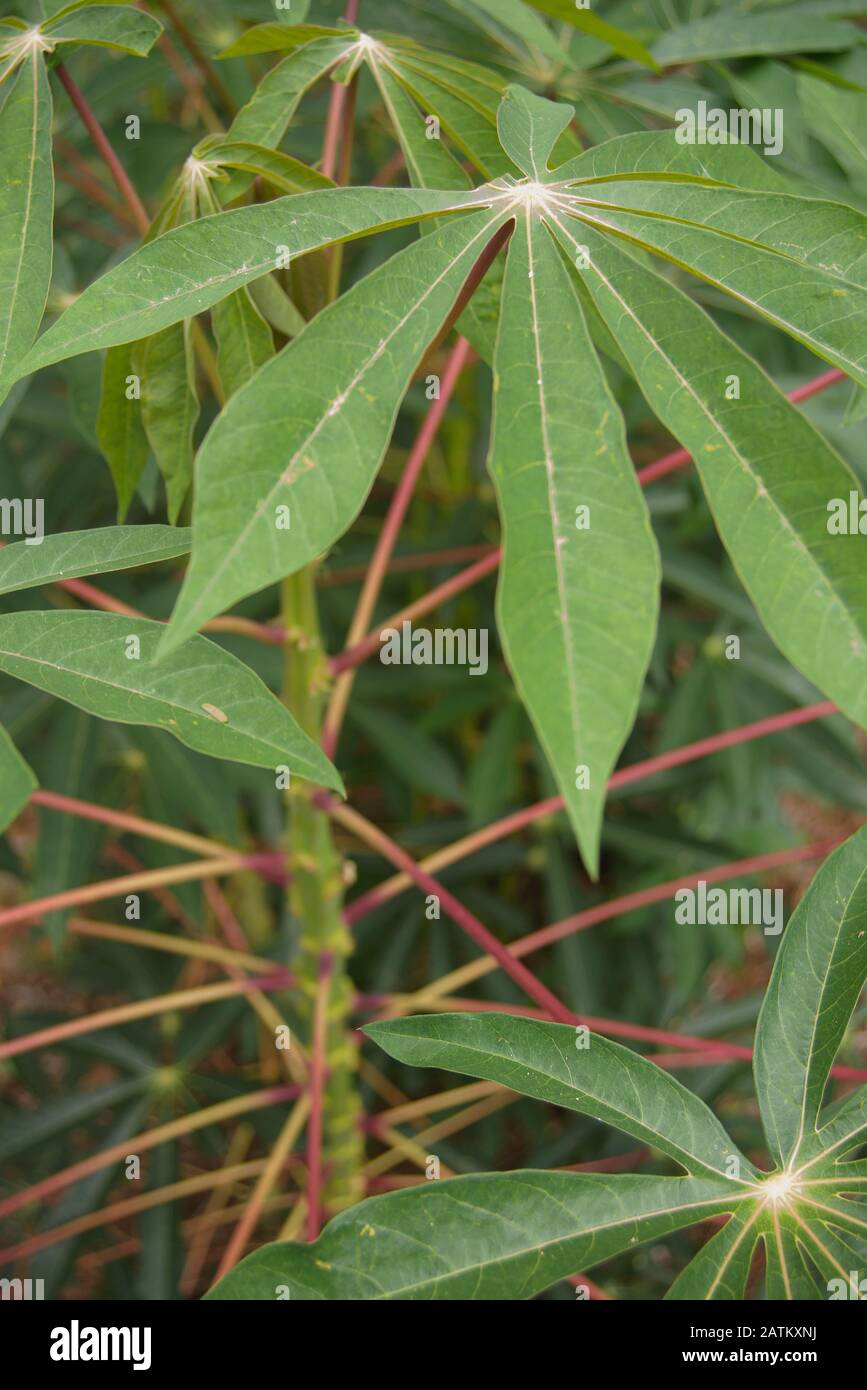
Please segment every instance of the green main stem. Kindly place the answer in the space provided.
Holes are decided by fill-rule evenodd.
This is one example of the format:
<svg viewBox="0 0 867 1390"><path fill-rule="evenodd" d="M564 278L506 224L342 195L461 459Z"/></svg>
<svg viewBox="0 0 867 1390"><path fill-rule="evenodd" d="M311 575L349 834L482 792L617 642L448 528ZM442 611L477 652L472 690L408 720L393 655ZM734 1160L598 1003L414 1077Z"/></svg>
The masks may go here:
<svg viewBox="0 0 867 1390"><path fill-rule="evenodd" d="M315 1001L323 959L332 958L325 1036L321 1163L325 1173L321 1191L323 1208L330 1214L359 1200L363 1193L361 1171L365 1149L360 1125L361 1104L356 1085L357 1051L350 1032L350 1015L355 989L346 967L353 943L342 916L344 878L343 863L334 843L330 818L311 803L313 788L308 782L293 783L288 794L288 836L289 904L300 933L293 967L298 980L299 1008L306 1022L308 1042L312 1040ZM320 739L329 676L320 637L313 565L282 581L282 619L286 634L283 700L310 737Z"/></svg>

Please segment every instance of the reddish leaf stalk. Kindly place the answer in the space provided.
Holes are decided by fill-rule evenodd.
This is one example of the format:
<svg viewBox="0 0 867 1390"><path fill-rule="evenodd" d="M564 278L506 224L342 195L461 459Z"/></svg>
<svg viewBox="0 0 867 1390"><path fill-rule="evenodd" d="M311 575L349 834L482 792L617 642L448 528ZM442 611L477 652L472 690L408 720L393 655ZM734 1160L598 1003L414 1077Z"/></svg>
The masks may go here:
<svg viewBox="0 0 867 1390"><path fill-rule="evenodd" d="M356 667L381 648L381 631L387 627L399 627L403 621L412 620L422 616L498 569L502 551L497 548L467 568L434 588L421 598L386 620L354 646L350 647L329 660L329 669L334 675Z"/></svg>
<svg viewBox="0 0 867 1390"><path fill-rule="evenodd" d="M725 749L840 712L832 702L822 702L773 716L709 737L642 761L614 773L609 782L609 789L632 784L674 767L686 764ZM439 867L456 862L461 858L522 829L545 817L564 810L563 797L554 796L513 813L449 847L448 856L438 855ZM393 878L355 899L344 911L348 922L352 923L392 898L407 885Z"/></svg>
<svg viewBox="0 0 867 1390"><path fill-rule="evenodd" d="M54 69L112 176L116 185L131 213L138 229L143 235L149 228L151 219L102 128L82 93L68 72L64 64L60 63Z"/></svg>
<svg viewBox="0 0 867 1390"><path fill-rule="evenodd" d="M400 481L392 497L361 591L350 627L346 645L350 649L360 640L370 624L399 532L412 498L415 486L451 398L458 379L472 352L468 341L461 336L451 352L441 381L439 397L427 413L407 459ZM351 679L347 677L337 683L325 722L323 746L327 755L333 757L351 686ZM358 663L347 662L343 669ZM329 669L337 670L333 661Z"/></svg>
<svg viewBox="0 0 867 1390"><path fill-rule="evenodd" d="M411 877L415 883L427 893L435 895L454 921L487 953L492 955L518 985L558 1021L572 1023L576 1018L548 988L535 978L533 974L511 956L504 945L461 903L437 880L423 870L389 837L356 812L335 802L326 792L315 796L316 802L330 813L337 822L357 835L359 839L376 849L388 860Z"/></svg>

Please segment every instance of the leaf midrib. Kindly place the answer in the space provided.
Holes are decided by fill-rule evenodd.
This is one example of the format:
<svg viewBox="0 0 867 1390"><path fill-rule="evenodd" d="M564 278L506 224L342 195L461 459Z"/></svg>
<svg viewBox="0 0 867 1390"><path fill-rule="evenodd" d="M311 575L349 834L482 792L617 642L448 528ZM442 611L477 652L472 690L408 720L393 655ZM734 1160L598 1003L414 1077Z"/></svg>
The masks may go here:
<svg viewBox="0 0 867 1390"><path fill-rule="evenodd" d="M704 416L713 431L724 440L733 457L748 478L763 489L762 496L776 514L783 529L789 533L795 546L825 585L831 599L850 628L862 643L864 637L819 560L805 544L780 507L774 496L763 484L748 460L741 453L721 423L715 419L690 383L665 351L662 345L649 331L591 258L590 267L643 335L665 361L680 385L687 393ZM579 245L555 215L549 214L573 246Z"/></svg>
<svg viewBox="0 0 867 1390"><path fill-rule="evenodd" d="M207 727L200 708L183 705L180 700L170 700L166 697L154 693L137 690L108 679L103 673L85 674L42 657L31 657L20 651L12 651L0 646L0 654L38 667L46 667L63 675L70 675L80 680L97 684L130 696L152 701L171 710L180 710L197 718ZM242 729L229 725L229 732L252 739L262 746L280 751L280 746ZM86 651L95 651L111 639L104 638L87 648L77 648L80 654ZM207 670L207 666L203 665L202 669Z"/></svg>
<svg viewBox="0 0 867 1390"><path fill-rule="evenodd" d="M669 1135L636 1116L635 1120L650 1134L676 1148L716 1178L722 1178L733 1183L752 1188L753 1184L742 1178L735 1178L723 1171L714 1168L708 1163L686 1149ZM448 1039L434 1039L438 1046L476 1054L486 1059L495 1059L497 1055L468 1041L454 1042ZM562 1078L545 1070L536 1062L519 1061L513 1054L511 1059L516 1065L526 1067L541 1077L559 1086L567 1084ZM575 1085L576 1093L586 1095L601 1106L613 1111L614 1107L592 1092ZM391 1034L416 1042L415 1034L410 1033L400 1033L398 1029L391 1029ZM614 1128L619 1128L616 1122L606 1121ZM513 1084L510 1089L517 1090Z"/></svg>
<svg viewBox="0 0 867 1390"><path fill-rule="evenodd" d="M40 117L38 97L39 86L38 73L38 63L43 60L34 48L31 58L33 85L31 138L31 152L28 173L28 182L23 225L19 239L18 262L12 287L6 320L6 328L2 350L0 354L0 375L6 362L13 321L20 292L22 267L32 213L33 195L36 172L36 148Z"/></svg>
<svg viewBox="0 0 867 1390"><path fill-rule="evenodd" d="M380 1298L393 1298L397 1294L409 1292L477 1271L481 1272L488 1266L500 1266L521 1258L534 1251L539 1252L578 1239L589 1237L632 1223L639 1225L643 1222L659 1216L691 1211L735 1201L754 1200L749 1193L731 1197L723 1196L645 1211L638 1215L627 1216L595 1226L587 1227L572 1235L554 1237L548 1241L536 1242L523 1249L491 1261L475 1262L457 1269L383 1293ZM473 1212L477 1210L472 1204L448 1194L450 1200L467 1207ZM532 1190L541 1192L544 1197L548 1195L543 1188L535 1189L526 1184ZM406 1238L406 1232L394 1231L398 1235ZM384 1225L380 1228L389 1231L395 1229ZM426 1249L434 1248L418 1241Z"/></svg>
<svg viewBox="0 0 867 1390"><path fill-rule="evenodd" d="M207 586L202 589L199 597L191 606L185 616L188 623L195 621L195 617L206 605L206 599L231 562L235 559L240 547L247 542L252 531L283 487L291 484L291 475L296 465L327 423L334 419L368 372L380 358L395 337L477 241L489 235L505 214L498 209L486 226L467 242L433 281L427 284L423 293L367 358L335 402L331 402L297 448L275 482L258 504L215 570ZM237 392L233 400L237 400L241 393Z"/></svg>

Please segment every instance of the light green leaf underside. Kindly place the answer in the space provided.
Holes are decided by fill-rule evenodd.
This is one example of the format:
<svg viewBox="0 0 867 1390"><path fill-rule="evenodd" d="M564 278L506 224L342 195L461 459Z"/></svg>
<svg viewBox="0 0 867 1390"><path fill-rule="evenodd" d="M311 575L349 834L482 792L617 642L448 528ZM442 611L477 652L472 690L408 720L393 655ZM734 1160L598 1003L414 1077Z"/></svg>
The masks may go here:
<svg viewBox="0 0 867 1390"><path fill-rule="evenodd" d="M0 726L0 833L4 832L23 808L32 792L38 785L36 777L15 746L5 729Z"/></svg>
<svg viewBox="0 0 867 1390"><path fill-rule="evenodd" d="M775 172L770 162L762 159L749 147L736 143L702 146L679 143L673 131L638 132L609 139L555 169L557 180L583 180L622 179L634 175L674 177L678 175L731 184L739 188L783 192L790 191L785 178Z"/></svg>
<svg viewBox="0 0 867 1390"><path fill-rule="evenodd" d="M830 1280L841 1280L846 1290L846 1300L864 1301L865 1295L852 1289L863 1279L864 1238L867 1234L867 1222L836 1213L836 1204L830 1202L819 1209L810 1204L800 1204L798 1219L792 1214L792 1228L800 1245L818 1270L817 1284L821 1291L820 1297L828 1298L834 1288ZM852 1210L865 1212L863 1207Z"/></svg>
<svg viewBox="0 0 867 1390"><path fill-rule="evenodd" d="M863 1085L851 1093L840 1103L822 1115L823 1124L816 1134L808 1136L803 1149L804 1155L811 1158L818 1154L827 1160L840 1158L867 1134L867 1085Z"/></svg>
<svg viewBox="0 0 867 1390"><path fill-rule="evenodd" d="M575 212L601 230L615 233L681 266L734 297L864 385L867 378L867 218L845 205L775 194L651 180L628 180L572 190L583 197Z"/></svg>
<svg viewBox="0 0 867 1390"><path fill-rule="evenodd" d="M56 19L49 19L42 27L42 31L52 44L78 43L108 47L141 57L147 56L162 31L162 25L155 18L132 5L104 5L100 4L72 10Z"/></svg>
<svg viewBox="0 0 867 1390"><path fill-rule="evenodd" d="M615 244L584 225L556 217L556 230L573 258L580 243L589 250L589 267L581 273L584 285L627 360L652 410L693 455L722 539L770 635L787 658L858 722L867 725L867 539L859 535L829 536L827 503L857 487L854 476L821 436L750 359L728 340L698 306ZM725 399L730 376L739 380L739 399Z"/></svg>
<svg viewBox="0 0 867 1390"><path fill-rule="evenodd" d="M0 113L0 397L17 374L20 362L35 339L43 313L51 278L54 187L51 146L52 98L42 55L34 49L21 65Z"/></svg>
<svg viewBox="0 0 867 1390"><path fill-rule="evenodd" d="M497 107L506 84L501 81L496 89L488 90L473 81L472 76L437 67L423 51L418 55L405 45L393 45L388 54L386 66L426 112L436 114L444 131L486 179L516 172L516 168L500 146L496 130Z"/></svg>
<svg viewBox="0 0 867 1390"><path fill-rule="evenodd" d="M651 49L656 62L666 66L705 60L755 55L845 50L859 41L859 32L851 26L816 16L785 13L735 14L723 11L673 29L662 36Z"/></svg>
<svg viewBox="0 0 867 1390"><path fill-rule="evenodd" d="M390 437L396 413L416 365L442 325L476 259L503 220L503 214L486 212L441 228L396 255L322 313L229 402L204 441L197 464L197 486L193 519L193 556L164 648L176 646L213 616L245 596L293 572L323 552L351 523L366 497Z"/></svg>
<svg viewBox="0 0 867 1390"><path fill-rule="evenodd" d="M143 426L140 396L129 398L130 378L134 376L133 359L138 347L138 343L126 343L109 348L105 354L103 365L100 402L96 426L99 445L111 472L118 500L118 519L123 522L149 456L149 443Z"/></svg>
<svg viewBox="0 0 867 1390"><path fill-rule="evenodd" d="M409 1065L432 1067L493 1081L522 1094L589 1115L608 1123L668 1155L694 1176L728 1178L732 1158L736 1158L744 1175L757 1172L735 1146L718 1120L701 1100L647 1058L595 1034L589 1035L589 1046L577 1046L583 1040L568 1026L501 1014L453 1014L391 1020L369 1025L365 1030L389 1055Z"/></svg>
<svg viewBox="0 0 867 1390"><path fill-rule="evenodd" d="M229 760L270 768L286 763L294 773L342 792L341 780L332 765L255 673L225 650L199 636L181 652L157 664L153 660L163 628L158 622L105 613L26 612L0 616L0 670L104 719L163 728L194 750ZM139 638L141 658L128 659L129 637Z"/></svg>
<svg viewBox="0 0 867 1390"><path fill-rule="evenodd" d="M280 283L275 275L266 275L255 281L246 289L258 311L271 326L289 338L297 337L306 325L306 321Z"/></svg>
<svg viewBox="0 0 867 1390"><path fill-rule="evenodd" d="M498 593L498 622L507 661L549 758L591 875L597 872L600 825L607 780L631 728L653 643L658 609L659 561L645 503L627 451L623 421L596 357L570 277L546 228L527 215L520 218L509 247L495 360L495 411L489 467L497 489L504 541ZM589 768L589 785L577 768ZM577 527L589 514L589 527Z"/></svg>
<svg viewBox="0 0 867 1390"><path fill-rule="evenodd" d="M272 271L281 260L390 226L402 225L467 207L487 206L492 198L483 190L461 193L403 189L337 188L275 200L266 204L228 211L171 230L145 245L86 289L35 345L19 369L20 375L80 353L140 339L203 311L233 291Z"/></svg>
<svg viewBox="0 0 867 1390"><path fill-rule="evenodd" d="M668 1290L665 1299L674 1301L687 1300L717 1301L722 1300L743 1300L757 1235L756 1229L760 1208L755 1201L745 1203L727 1222L721 1231L708 1240L686 1266Z"/></svg>
<svg viewBox="0 0 867 1390"><path fill-rule="evenodd" d="M346 55L352 43L352 35L315 38L279 62L259 83L253 95L233 120L227 136L233 141L248 141L271 147L279 146L305 92Z"/></svg>
<svg viewBox="0 0 867 1390"><path fill-rule="evenodd" d="M549 177L548 163L557 140L570 123L574 115L574 108L568 104L551 102L534 94L519 86L512 85L507 88L497 113L497 125L500 142L510 157L530 180L546 181Z"/></svg>
<svg viewBox="0 0 867 1390"><path fill-rule="evenodd" d="M393 128L402 149L411 181L415 187L453 189L471 186L469 177L441 140L428 138L428 130L423 113L401 84L384 65L373 60L370 66L386 107Z"/></svg>
<svg viewBox="0 0 867 1390"><path fill-rule="evenodd" d="M188 529L157 525L107 527L103 529L79 531L46 536L39 546L20 541L0 549L0 594L6 594L65 579L102 574L175 558L189 552L192 533Z"/></svg>
<svg viewBox="0 0 867 1390"><path fill-rule="evenodd" d="M768 1299L792 1301L811 1301L827 1298L827 1292L805 1257L805 1244L803 1232L791 1217L784 1213L768 1224L771 1228L763 1235L766 1255L766 1289Z"/></svg>
<svg viewBox="0 0 867 1390"><path fill-rule="evenodd" d="M526 1171L455 1178L369 1199L335 1217L317 1241L308 1245L287 1243L267 1245L240 1263L206 1297L210 1299L285 1299L279 1286L288 1286L290 1300L526 1300L579 1269L589 1268L616 1253L731 1208L731 1185L710 1179L568 1174Z"/></svg>
<svg viewBox="0 0 867 1390"><path fill-rule="evenodd" d="M788 924L761 1009L755 1038L754 1065L759 1102L769 1146L778 1164L795 1164L805 1139L814 1132L827 1079L867 973L867 827L858 832L826 860ZM807 1154L817 1148L814 1140Z"/></svg>

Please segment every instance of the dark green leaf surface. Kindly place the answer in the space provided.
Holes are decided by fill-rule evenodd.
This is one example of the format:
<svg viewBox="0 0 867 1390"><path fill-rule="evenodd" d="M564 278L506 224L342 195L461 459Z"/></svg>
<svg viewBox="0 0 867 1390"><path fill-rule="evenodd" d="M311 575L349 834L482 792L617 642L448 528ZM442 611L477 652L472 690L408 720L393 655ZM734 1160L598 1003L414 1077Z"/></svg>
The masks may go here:
<svg viewBox="0 0 867 1390"><path fill-rule="evenodd" d="M13 79L14 83L0 111L0 395L18 372L18 365L34 341L42 317L51 278L54 186L51 147L52 100L43 58L39 49L32 46Z"/></svg>
<svg viewBox="0 0 867 1390"><path fill-rule="evenodd" d="M755 1049L756 1085L765 1128L773 1154L780 1164L794 1165L805 1143L809 1154L822 1151L815 1138L816 1124L827 1078L867 974L867 830L861 830L828 858L787 926L759 1018Z"/></svg>
<svg viewBox="0 0 867 1390"><path fill-rule="evenodd" d="M286 763L298 774L340 791L343 786L334 768L288 712L250 669L217 645L199 636L182 651L156 664L153 659L163 629L160 623L105 613L31 612L0 616L0 669L102 718L123 723L146 724L165 729L193 749L213 756L270 768ZM127 658L130 637L139 638L141 658Z"/></svg>
<svg viewBox="0 0 867 1390"><path fill-rule="evenodd" d="M615 1181L605 1175L516 1172L465 1177L429 1183L413 1191L372 1198L337 1216L315 1244L269 1244L240 1263L206 1296L210 1299L374 1300L520 1300L532 1298L557 1280L648 1239L658 1238L687 1224L731 1209L733 1185L711 1179L620 1176Z"/></svg>
<svg viewBox="0 0 867 1390"><path fill-rule="evenodd" d="M243 597L295 571L327 549L353 520L369 491L393 427L395 414L418 361L437 333L479 255L502 222L502 213L486 212L439 229L403 251L319 315L301 334L233 397L204 441L197 464L197 488L193 519L193 556L164 647L167 651ZM238 457L245 458L244 472L238 474Z"/></svg>
<svg viewBox="0 0 867 1390"><path fill-rule="evenodd" d="M724 1128L704 1103L651 1061L596 1034L581 1035L568 1026L500 1014L449 1014L386 1021L368 1025L365 1030L388 1054L409 1065L439 1068L489 1080L536 1099L582 1112L609 1123L667 1154L696 1177L726 1177L735 1155L744 1173L756 1172L747 1159L735 1151ZM743 1193L743 1183L734 1186Z"/></svg>
<svg viewBox="0 0 867 1390"><path fill-rule="evenodd" d="M145 337L203 311L233 291L274 270L277 264L314 249L363 235L378 228L409 223L468 206L487 206L492 199L483 192L449 193L419 190L338 188L297 195L265 204L222 213L177 227L144 246L89 287L36 344L20 368L20 375L79 353Z"/></svg>
<svg viewBox="0 0 867 1390"><path fill-rule="evenodd" d="M38 547L21 541L0 549L0 594L10 593L63 579L100 574L176 558L189 552L191 541L190 529L156 525L110 527L46 536Z"/></svg>
<svg viewBox="0 0 867 1390"><path fill-rule="evenodd" d="M607 780L631 727L653 642L658 604L659 562L645 504L628 454L622 420L592 346L577 296L557 249L535 209L527 208L510 241L495 359L495 413L489 467L497 488L503 533L503 556L498 593L498 623L508 664L549 758L591 875L598 871L599 837Z"/></svg>

